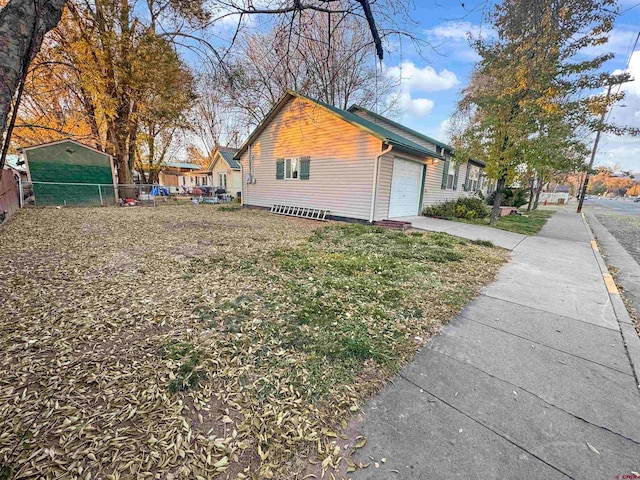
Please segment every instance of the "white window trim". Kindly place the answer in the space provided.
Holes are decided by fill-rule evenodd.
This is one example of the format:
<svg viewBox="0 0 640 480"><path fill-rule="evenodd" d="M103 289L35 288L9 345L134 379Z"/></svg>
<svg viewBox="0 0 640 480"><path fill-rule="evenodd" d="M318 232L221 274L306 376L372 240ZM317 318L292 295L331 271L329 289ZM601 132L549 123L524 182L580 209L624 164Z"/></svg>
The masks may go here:
<svg viewBox="0 0 640 480"><path fill-rule="evenodd" d="M452 158L449 162L447 176L446 189L453 190L454 188L454 183L456 170L457 166L455 161Z"/></svg>
<svg viewBox="0 0 640 480"><path fill-rule="evenodd" d="M301 157L291 157L287 158L284 158L284 180L291 180L295 181L300 180L300 163ZM291 162L295 160L296 161L296 165L297 177L288 177L287 175L287 171L293 173L293 170L291 168L287 169L287 164L291 165Z"/></svg>
<svg viewBox="0 0 640 480"><path fill-rule="evenodd" d="M479 189L480 167L472 165L469 172L469 179L468 183L469 187L469 191L474 192Z"/></svg>
<svg viewBox="0 0 640 480"><path fill-rule="evenodd" d="M227 173L225 172L218 172L218 188L223 188L226 190L228 183ZM221 179L224 179L224 182L221 182Z"/></svg>

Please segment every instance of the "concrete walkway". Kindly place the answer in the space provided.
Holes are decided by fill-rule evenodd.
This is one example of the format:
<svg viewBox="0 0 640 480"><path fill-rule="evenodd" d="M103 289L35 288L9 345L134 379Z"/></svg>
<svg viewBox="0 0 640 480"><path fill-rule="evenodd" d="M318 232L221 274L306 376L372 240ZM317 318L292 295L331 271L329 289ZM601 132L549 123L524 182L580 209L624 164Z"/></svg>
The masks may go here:
<svg viewBox="0 0 640 480"><path fill-rule="evenodd" d="M354 472L353 479L553 479L557 478L614 479L640 472L640 394L629 352L640 346L638 337L627 339L628 349L621 334L621 324L628 332L628 316L616 315L617 303L602 279L606 273L599 253L592 248L590 232L580 215L562 209L550 219L538 236L513 241L513 260L500 271L496 282L486 288L439 335L426 345L396 379L366 406L359 433L368 439L366 446L356 454L355 461L372 462L368 468ZM492 234L464 228L449 233L471 235Z"/></svg>
<svg viewBox="0 0 640 480"><path fill-rule="evenodd" d="M421 230L441 232L445 232L456 236L473 240L488 240L493 242L497 246L507 249L512 250L528 236L520 234L483 226L452 221L422 216L412 216L395 219L411 222L413 228Z"/></svg>

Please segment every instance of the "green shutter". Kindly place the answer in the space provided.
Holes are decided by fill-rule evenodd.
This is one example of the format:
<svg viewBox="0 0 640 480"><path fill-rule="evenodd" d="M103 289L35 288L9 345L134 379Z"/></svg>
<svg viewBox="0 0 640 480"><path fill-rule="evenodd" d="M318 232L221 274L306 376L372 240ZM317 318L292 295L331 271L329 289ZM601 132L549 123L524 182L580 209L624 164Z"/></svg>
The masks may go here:
<svg viewBox="0 0 640 480"><path fill-rule="evenodd" d="M306 156L300 158L300 172L299 176L300 180L307 180L309 179L310 171L310 157Z"/></svg>
<svg viewBox="0 0 640 480"><path fill-rule="evenodd" d="M284 159L282 158L278 158L280 159L276 159L276 179L280 179L278 180L284 179Z"/></svg>
<svg viewBox="0 0 640 480"><path fill-rule="evenodd" d="M456 168L454 176L453 186L452 190L453 189L454 191L457 190L458 179L459 177L460 165L457 165Z"/></svg>
<svg viewBox="0 0 640 480"><path fill-rule="evenodd" d="M450 163L449 157L445 157L445 159L443 163L443 171L441 189L446 189L447 185L447 175L449 167L449 161Z"/></svg>

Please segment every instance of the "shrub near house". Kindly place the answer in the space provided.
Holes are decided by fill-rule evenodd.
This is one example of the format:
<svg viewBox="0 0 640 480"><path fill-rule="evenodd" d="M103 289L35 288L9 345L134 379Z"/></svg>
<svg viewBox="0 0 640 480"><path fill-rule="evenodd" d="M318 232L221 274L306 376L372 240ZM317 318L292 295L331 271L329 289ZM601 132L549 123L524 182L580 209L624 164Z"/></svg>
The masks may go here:
<svg viewBox="0 0 640 480"><path fill-rule="evenodd" d="M432 217L436 217L449 219L456 218L472 219L479 218L486 218L489 214L489 210L483 200L477 197L461 197L456 200L445 202L427 207L423 211L423 215Z"/></svg>

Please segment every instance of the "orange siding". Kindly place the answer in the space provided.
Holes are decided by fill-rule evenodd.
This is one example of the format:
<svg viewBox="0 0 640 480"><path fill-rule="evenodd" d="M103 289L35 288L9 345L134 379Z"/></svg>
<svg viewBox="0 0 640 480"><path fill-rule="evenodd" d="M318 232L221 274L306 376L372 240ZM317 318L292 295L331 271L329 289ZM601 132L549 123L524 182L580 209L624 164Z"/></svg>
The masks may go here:
<svg viewBox="0 0 640 480"><path fill-rule="evenodd" d="M375 159L382 149L380 140L347 123L320 107L300 98L294 98L281 110L251 145L251 173L256 183L246 184L249 173L248 151L243 154L241 161L243 168L243 204L270 207L275 204L281 204L313 208L329 209L331 215L368 220L370 212L371 193ZM310 156L310 180L276 180L276 158Z"/></svg>

